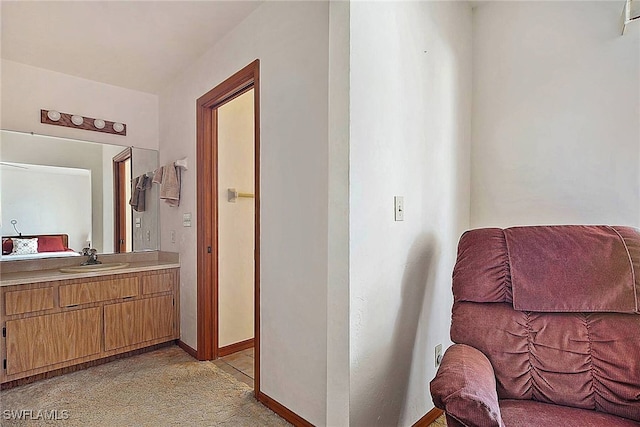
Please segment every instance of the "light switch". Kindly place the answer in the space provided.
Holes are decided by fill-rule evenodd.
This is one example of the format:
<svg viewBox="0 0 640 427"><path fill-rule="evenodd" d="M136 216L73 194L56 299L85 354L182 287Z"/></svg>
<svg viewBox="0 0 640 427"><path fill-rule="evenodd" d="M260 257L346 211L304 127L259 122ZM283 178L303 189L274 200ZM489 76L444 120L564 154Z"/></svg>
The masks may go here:
<svg viewBox="0 0 640 427"><path fill-rule="evenodd" d="M183 227L191 227L191 213L184 213L183 216Z"/></svg>
<svg viewBox="0 0 640 427"><path fill-rule="evenodd" d="M137 228L141 228L141 219L142 218L138 217L136 218L135 219L135 227Z"/></svg>
<svg viewBox="0 0 640 427"><path fill-rule="evenodd" d="M395 221L403 221L404 219L404 205L403 196L396 196L394 197L395 217Z"/></svg>

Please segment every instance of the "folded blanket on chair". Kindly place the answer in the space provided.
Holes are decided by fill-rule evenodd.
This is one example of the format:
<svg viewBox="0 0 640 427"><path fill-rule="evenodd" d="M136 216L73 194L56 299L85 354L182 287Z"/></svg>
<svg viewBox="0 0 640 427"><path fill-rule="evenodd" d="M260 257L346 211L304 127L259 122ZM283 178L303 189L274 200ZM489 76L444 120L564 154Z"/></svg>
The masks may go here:
<svg viewBox="0 0 640 427"><path fill-rule="evenodd" d="M523 311L548 312L610 312L631 313L638 312L638 305L632 260L625 241L614 228L606 226L573 226L526 227L512 227L504 230L509 261L514 308Z"/></svg>

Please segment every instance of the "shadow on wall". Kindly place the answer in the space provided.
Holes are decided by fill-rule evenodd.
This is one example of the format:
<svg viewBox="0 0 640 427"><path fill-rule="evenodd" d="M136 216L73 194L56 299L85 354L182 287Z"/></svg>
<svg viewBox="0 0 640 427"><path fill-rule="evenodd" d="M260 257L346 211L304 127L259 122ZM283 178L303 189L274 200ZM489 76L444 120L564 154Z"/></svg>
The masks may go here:
<svg viewBox="0 0 640 427"><path fill-rule="evenodd" d="M422 234L415 239L410 249L402 280L402 298L391 340L394 357L390 358L386 366L377 373L375 381L371 386L374 390L379 390L383 395L381 399L382 405L374 411L352 414L351 420L357 420L358 426L394 426L399 424L401 415L405 405L405 400L408 388L418 324L424 305L425 299L431 299L434 293L435 281L435 268L438 249L434 236L427 234Z"/></svg>

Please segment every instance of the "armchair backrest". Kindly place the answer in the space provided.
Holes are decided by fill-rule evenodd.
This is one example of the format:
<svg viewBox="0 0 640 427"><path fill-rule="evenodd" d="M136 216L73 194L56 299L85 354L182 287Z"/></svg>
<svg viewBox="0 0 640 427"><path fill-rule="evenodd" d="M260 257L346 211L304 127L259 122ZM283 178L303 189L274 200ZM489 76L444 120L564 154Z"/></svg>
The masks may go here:
<svg viewBox="0 0 640 427"><path fill-rule="evenodd" d="M452 318L451 338L455 342L470 345L482 351L491 361L496 375L497 391L500 398L526 399L600 411L640 421L640 277L640 230L629 227L585 226L537 226L502 229L492 228L467 231L461 238L458 248L458 257L453 275L454 304Z"/></svg>

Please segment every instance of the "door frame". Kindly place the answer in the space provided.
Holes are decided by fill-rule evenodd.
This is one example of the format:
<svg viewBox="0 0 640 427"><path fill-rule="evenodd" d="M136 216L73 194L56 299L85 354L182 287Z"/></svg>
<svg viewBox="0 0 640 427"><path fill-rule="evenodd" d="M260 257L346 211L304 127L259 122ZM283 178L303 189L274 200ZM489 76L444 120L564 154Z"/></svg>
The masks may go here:
<svg viewBox="0 0 640 427"><path fill-rule="evenodd" d="M125 149L112 158L113 166L114 188L114 253L126 252L126 241L125 244L125 250L122 250L121 245L123 229L125 239L131 239L131 236L126 236L126 215L122 214L127 207L130 207L127 200L123 198L127 191L122 189L123 184L131 186L131 182L127 183L123 182L124 176L122 169L124 167L126 160L131 160L132 156L132 150L130 146Z"/></svg>
<svg viewBox="0 0 640 427"><path fill-rule="evenodd" d="M197 345L197 360L210 360L218 358L218 298L218 179L216 166L218 159L217 108L251 89L254 89L254 190L255 197L254 226L254 388L256 397L260 396L260 159L260 115L259 60L255 60L196 100L196 109L197 139L196 143L197 165Z"/></svg>

